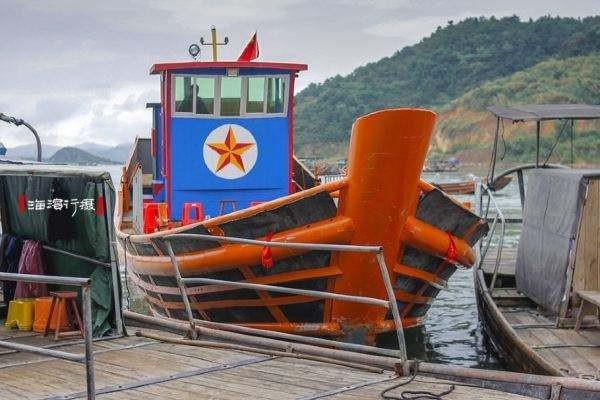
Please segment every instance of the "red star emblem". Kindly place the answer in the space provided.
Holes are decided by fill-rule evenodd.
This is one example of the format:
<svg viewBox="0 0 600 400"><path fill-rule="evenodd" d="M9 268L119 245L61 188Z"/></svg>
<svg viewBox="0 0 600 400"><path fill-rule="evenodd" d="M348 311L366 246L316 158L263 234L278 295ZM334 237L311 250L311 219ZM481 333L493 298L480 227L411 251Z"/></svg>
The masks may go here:
<svg viewBox="0 0 600 400"><path fill-rule="evenodd" d="M228 165L231 164L238 168L240 171L245 172L245 168L241 155L255 145L252 143L238 143L232 128L230 125L224 143L207 143L208 146L219 155L219 160L217 161L216 172L221 170Z"/></svg>

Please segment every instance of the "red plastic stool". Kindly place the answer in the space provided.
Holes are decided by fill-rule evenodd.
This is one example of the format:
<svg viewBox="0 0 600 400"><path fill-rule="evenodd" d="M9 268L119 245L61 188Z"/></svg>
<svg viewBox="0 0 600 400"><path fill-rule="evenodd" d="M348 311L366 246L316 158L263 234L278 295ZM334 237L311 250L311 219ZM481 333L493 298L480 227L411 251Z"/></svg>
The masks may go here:
<svg viewBox="0 0 600 400"><path fill-rule="evenodd" d="M203 221L205 217L204 214L203 207L202 203L195 202L193 203L189 203L185 202L183 206L182 225L187 225L199 221ZM192 211L195 211L195 218L192 218Z"/></svg>
<svg viewBox="0 0 600 400"><path fill-rule="evenodd" d="M159 206L158 203L143 203L143 210L144 232L146 234L151 233L156 231L158 227Z"/></svg>

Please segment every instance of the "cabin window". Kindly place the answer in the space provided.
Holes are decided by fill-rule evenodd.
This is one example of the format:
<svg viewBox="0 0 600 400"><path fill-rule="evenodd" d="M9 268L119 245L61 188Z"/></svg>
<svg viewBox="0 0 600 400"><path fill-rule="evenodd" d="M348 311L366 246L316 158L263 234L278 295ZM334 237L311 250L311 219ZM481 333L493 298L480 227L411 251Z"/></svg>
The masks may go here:
<svg viewBox="0 0 600 400"><path fill-rule="evenodd" d="M265 77L249 77L248 79L246 101L246 113L264 113Z"/></svg>
<svg viewBox="0 0 600 400"><path fill-rule="evenodd" d="M285 75L253 76L175 75L173 79L173 86L172 109L176 115L184 116L211 117L244 116L256 118L261 117L269 117L285 114L287 109L287 94L289 78Z"/></svg>
<svg viewBox="0 0 600 400"><path fill-rule="evenodd" d="M221 87L220 116L240 116L240 111L242 89L242 77L221 77Z"/></svg>
<svg viewBox="0 0 600 400"><path fill-rule="evenodd" d="M195 89L196 93L195 100L195 114L205 114L212 115L214 112L215 78L199 77L195 77Z"/></svg>
<svg viewBox="0 0 600 400"><path fill-rule="evenodd" d="M193 83L193 78L185 76L176 76L175 79L175 112L186 112L190 113L193 112L193 92L194 88Z"/></svg>
<svg viewBox="0 0 600 400"><path fill-rule="evenodd" d="M267 113L283 113L284 107L285 82L283 78L278 77L276 78L268 78L267 87Z"/></svg>

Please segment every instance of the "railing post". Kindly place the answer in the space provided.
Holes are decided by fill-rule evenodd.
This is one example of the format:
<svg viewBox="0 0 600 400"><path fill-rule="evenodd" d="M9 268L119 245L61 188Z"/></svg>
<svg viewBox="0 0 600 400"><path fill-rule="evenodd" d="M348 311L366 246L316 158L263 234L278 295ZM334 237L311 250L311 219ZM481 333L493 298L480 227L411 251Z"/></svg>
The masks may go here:
<svg viewBox="0 0 600 400"><path fill-rule="evenodd" d="M197 338L197 334L193 314L186 288L181 276L177 260L173 250L169 238L165 239L162 239L165 245L173 267L176 280L186 311L189 320L190 326L190 335L192 339Z"/></svg>
<svg viewBox="0 0 600 400"><path fill-rule="evenodd" d="M505 229L506 223L505 218L502 212L490 190L488 186L484 186L484 188L488 194L488 198L493 204L497 214L496 219L500 218L501 225L501 229L496 257L493 274L489 289L489 292L492 293L495 285L500 264L504 238L505 234Z"/></svg>
<svg viewBox="0 0 600 400"><path fill-rule="evenodd" d="M403 328L401 319L397 304L395 295L384 258L383 249L381 249L376 255L377 262L379 266L382 278L387 294L390 309L395 323L399 349L399 355L402 360L407 360L406 346Z"/></svg>
<svg viewBox="0 0 600 400"><path fill-rule="evenodd" d="M475 213L478 217L482 215L483 202L482 193L482 183L480 178L475 178L475 188L474 192L475 206ZM479 268L481 268L481 259L482 261L481 253L483 249L481 241L479 241L476 247L476 253L478 261Z"/></svg>
<svg viewBox="0 0 600 400"><path fill-rule="evenodd" d="M87 394L87 399L95 399L95 388L94 365L93 340L92 310L91 307L91 284L89 283L81 286L84 327L85 353L86 380Z"/></svg>

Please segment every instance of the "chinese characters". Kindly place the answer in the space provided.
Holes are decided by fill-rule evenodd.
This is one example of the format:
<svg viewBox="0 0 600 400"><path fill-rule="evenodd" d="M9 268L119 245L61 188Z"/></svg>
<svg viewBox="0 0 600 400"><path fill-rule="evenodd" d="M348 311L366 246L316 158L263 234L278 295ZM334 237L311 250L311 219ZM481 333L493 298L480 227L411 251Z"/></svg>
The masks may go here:
<svg viewBox="0 0 600 400"><path fill-rule="evenodd" d="M85 211L95 211L95 199L91 198L78 199L76 198L69 199L54 198L50 199L43 199L27 200L27 211L39 211L52 209L57 211L64 210L72 210L72 218L76 214L78 210Z"/></svg>

